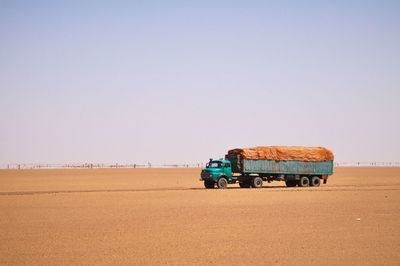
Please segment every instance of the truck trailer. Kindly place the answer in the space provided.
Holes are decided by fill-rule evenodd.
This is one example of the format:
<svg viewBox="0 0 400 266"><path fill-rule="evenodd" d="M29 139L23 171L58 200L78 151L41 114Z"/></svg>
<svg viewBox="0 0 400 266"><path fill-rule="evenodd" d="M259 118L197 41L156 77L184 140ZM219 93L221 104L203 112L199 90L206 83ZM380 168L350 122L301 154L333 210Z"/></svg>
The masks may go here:
<svg viewBox="0 0 400 266"><path fill-rule="evenodd" d="M229 150L224 159L214 160L210 159L205 168L201 172L201 176L200 180L204 182L205 188L210 189L216 187L221 188L225 188L230 184L239 183L240 188L262 188L264 180L269 183L273 181L285 181L286 187L306 187L311 186L316 187L320 186L321 181L326 184L329 176L333 174L333 154L329 149L321 147L279 146L265 146L267 147L243 148Z"/></svg>

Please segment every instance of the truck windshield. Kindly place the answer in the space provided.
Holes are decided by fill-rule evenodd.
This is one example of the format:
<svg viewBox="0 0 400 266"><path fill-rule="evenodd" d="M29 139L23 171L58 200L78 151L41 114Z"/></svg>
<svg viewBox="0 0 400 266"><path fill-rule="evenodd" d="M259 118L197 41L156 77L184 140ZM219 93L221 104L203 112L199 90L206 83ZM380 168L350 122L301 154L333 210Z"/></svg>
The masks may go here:
<svg viewBox="0 0 400 266"><path fill-rule="evenodd" d="M207 164L207 168L221 168L222 166L223 165L219 162L212 162Z"/></svg>

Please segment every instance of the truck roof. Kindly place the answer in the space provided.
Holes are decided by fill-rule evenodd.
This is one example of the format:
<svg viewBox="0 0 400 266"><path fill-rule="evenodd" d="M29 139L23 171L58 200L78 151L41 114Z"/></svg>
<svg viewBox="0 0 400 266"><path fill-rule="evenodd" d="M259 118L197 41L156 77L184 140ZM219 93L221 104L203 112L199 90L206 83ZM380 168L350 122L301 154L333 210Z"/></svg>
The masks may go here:
<svg viewBox="0 0 400 266"><path fill-rule="evenodd" d="M230 163L230 161L228 160L220 159L218 160L212 160L212 162L228 163Z"/></svg>

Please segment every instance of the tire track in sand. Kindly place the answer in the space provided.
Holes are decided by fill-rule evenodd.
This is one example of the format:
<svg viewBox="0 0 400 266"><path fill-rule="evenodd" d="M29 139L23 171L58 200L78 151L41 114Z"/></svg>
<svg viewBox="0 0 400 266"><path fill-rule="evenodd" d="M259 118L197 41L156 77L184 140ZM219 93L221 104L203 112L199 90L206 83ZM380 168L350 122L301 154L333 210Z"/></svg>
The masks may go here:
<svg viewBox="0 0 400 266"><path fill-rule="evenodd" d="M283 186L278 188L277 186L271 187L265 186L260 189L245 189L237 187L231 187L224 190L220 190L216 189L212 190L203 188L177 187L155 188L131 189L108 189L66 190L33 191L14 191L0 192L0 196L16 196L33 195L56 194L83 193L110 193L133 192L146 192L169 191L228 191L232 190L249 191L253 191L268 190L268 193L273 192L332 192L341 191L345 192L366 191L396 191L400 190L400 187L371 186L371 187L363 186L365 187L353 186L338 186L323 188L288 188Z"/></svg>

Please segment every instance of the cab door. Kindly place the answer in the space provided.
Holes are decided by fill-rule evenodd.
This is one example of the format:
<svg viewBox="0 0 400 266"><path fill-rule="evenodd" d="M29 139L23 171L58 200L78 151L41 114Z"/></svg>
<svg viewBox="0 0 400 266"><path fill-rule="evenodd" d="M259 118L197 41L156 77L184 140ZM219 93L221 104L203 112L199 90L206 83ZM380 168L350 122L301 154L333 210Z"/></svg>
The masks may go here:
<svg viewBox="0 0 400 266"><path fill-rule="evenodd" d="M227 175L227 177L230 181L232 176L232 171L230 163L224 163L223 166L223 170L226 177Z"/></svg>

